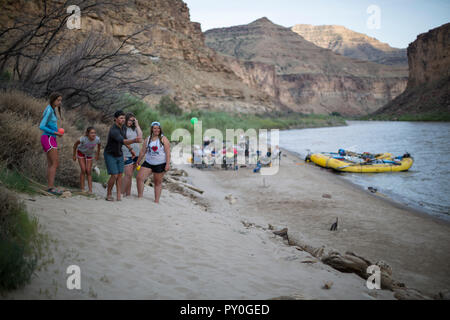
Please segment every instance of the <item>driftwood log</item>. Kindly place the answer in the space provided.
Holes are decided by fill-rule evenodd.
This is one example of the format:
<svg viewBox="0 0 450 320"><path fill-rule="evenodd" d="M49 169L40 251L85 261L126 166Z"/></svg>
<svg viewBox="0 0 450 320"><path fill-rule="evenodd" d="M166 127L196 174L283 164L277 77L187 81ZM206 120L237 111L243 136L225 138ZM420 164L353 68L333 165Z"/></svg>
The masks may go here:
<svg viewBox="0 0 450 320"><path fill-rule="evenodd" d="M170 177L167 177L167 180L168 182L180 185L197 192L201 194L205 193L204 192L204 191L199 188L196 187L186 183L179 181L176 180Z"/></svg>
<svg viewBox="0 0 450 320"><path fill-rule="evenodd" d="M319 259L324 263L341 272L348 273L354 273L366 280L370 276L367 272L367 268L374 263L363 257L359 256L352 252L348 252L342 254L334 250L330 250L325 254L325 246L318 247L312 246L293 236L289 236L289 245L295 246L298 250L307 252L313 256ZM431 299L428 297L417 290L411 288L407 288L403 283L396 281L392 278L392 268L385 262L381 260L373 264L380 266L381 278L381 288L389 290L394 292L394 297L398 299Z"/></svg>

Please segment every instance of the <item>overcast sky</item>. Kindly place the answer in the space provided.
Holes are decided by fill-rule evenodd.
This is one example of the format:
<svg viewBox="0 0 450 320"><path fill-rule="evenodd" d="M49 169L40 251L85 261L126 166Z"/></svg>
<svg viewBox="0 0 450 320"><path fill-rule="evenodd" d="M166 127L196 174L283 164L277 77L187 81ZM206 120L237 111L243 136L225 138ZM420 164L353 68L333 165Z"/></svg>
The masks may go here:
<svg viewBox="0 0 450 320"><path fill-rule="evenodd" d="M369 35L398 48L406 48L410 42L414 41L417 35L446 23L450 22L450 0L300 0L184 0L190 9L191 21L200 22L204 31L214 28L246 24L265 16L275 23L287 27L297 24L330 25L328 24L342 25L352 30ZM373 11L367 13L369 6ZM379 20L377 14L379 10Z"/></svg>

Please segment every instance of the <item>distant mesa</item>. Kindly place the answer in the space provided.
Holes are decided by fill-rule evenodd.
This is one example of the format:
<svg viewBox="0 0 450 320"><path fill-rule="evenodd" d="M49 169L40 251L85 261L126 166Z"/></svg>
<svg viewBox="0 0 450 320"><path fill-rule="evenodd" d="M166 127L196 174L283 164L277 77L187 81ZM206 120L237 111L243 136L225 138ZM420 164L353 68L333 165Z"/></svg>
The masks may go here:
<svg viewBox="0 0 450 320"><path fill-rule="evenodd" d="M408 61L407 58L406 49L402 49L394 48L374 38L361 33L356 32L339 25L321 25L317 26L306 24L297 24L290 29L321 48L329 49L336 53L349 57L361 60L370 61L387 65L400 65L407 66Z"/></svg>

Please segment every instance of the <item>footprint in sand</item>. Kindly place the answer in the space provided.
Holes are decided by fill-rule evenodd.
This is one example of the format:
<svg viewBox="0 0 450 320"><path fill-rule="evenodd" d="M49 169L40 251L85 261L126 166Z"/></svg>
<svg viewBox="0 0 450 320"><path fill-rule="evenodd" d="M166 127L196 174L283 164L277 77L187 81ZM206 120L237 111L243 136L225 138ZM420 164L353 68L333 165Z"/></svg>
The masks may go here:
<svg viewBox="0 0 450 320"><path fill-rule="evenodd" d="M79 242L74 244L77 245L79 249L81 249L85 248L85 243L83 242Z"/></svg>
<svg viewBox="0 0 450 320"><path fill-rule="evenodd" d="M158 278L156 281L159 283L167 285L173 285L177 283L176 279L169 276L162 274L160 274L157 276Z"/></svg>
<svg viewBox="0 0 450 320"><path fill-rule="evenodd" d="M107 251L111 254L115 255L119 255L120 253L120 251L114 248L108 248Z"/></svg>
<svg viewBox="0 0 450 320"><path fill-rule="evenodd" d="M183 287L175 287L174 289L179 292L184 294L188 294L193 295L194 293L191 289Z"/></svg>
<svg viewBox="0 0 450 320"><path fill-rule="evenodd" d="M123 266L128 269L132 269L136 266L128 263L123 263Z"/></svg>
<svg viewBox="0 0 450 320"><path fill-rule="evenodd" d="M193 275L189 275L188 277L187 275L187 279L191 281L195 281L199 279L198 277Z"/></svg>

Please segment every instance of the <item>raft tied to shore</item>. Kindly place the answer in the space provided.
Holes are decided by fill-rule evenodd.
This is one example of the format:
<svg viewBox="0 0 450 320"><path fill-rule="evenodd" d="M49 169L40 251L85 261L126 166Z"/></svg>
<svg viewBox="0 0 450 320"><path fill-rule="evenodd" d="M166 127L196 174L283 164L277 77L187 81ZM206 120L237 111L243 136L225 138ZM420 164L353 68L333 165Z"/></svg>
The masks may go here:
<svg viewBox="0 0 450 320"><path fill-rule="evenodd" d="M407 171L413 165L414 159L407 153L401 156L394 157L391 153L384 153L374 154L366 152L362 153L357 153L340 149L338 153L330 152L326 152L309 154L306 158L306 162L309 160L322 167L329 168L343 172L366 173L393 172Z"/></svg>

